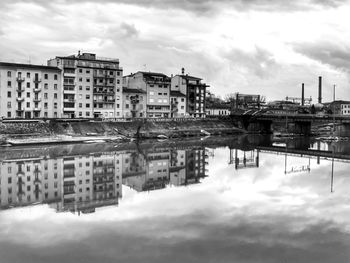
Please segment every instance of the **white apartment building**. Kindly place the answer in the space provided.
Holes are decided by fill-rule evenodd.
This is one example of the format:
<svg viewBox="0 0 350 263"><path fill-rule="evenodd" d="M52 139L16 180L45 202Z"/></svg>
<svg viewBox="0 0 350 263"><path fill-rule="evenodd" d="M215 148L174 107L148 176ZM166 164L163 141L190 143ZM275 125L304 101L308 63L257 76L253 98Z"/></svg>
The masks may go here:
<svg viewBox="0 0 350 263"><path fill-rule="evenodd" d="M341 115L350 115L350 103L346 103L348 104L341 104Z"/></svg>
<svg viewBox="0 0 350 263"><path fill-rule="evenodd" d="M61 70L56 67L36 65L12 63L0 62L0 117L7 118L24 118L28 119L33 118L58 118L62 117L62 113L61 109L62 103L62 83Z"/></svg>

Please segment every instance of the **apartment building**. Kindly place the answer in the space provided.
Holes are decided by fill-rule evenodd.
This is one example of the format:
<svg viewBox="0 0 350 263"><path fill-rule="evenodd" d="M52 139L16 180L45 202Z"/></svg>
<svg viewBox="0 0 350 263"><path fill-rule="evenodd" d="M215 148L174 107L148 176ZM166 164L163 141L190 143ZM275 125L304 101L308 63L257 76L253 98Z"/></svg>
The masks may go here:
<svg viewBox="0 0 350 263"><path fill-rule="evenodd" d="M123 117L128 118L132 117L133 118L142 118L146 116L146 91L139 89L130 89L132 88L123 87Z"/></svg>
<svg viewBox="0 0 350 263"><path fill-rule="evenodd" d="M350 102L342 104L341 105L341 115L350 115Z"/></svg>
<svg viewBox="0 0 350 263"><path fill-rule="evenodd" d="M171 114L170 118L185 117L186 115L186 95L176 90L171 90L170 92L170 96Z"/></svg>
<svg viewBox="0 0 350 263"><path fill-rule="evenodd" d="M182 69L182 75L176 75L171 78L171 90L180 92L186 95L186 112L189 116L194 117L198 117L202 118L206 116L205 98L206 94L206 87L210 87L204 83L201 83L202 79L193 76L185 75L184 73L184 69Z"/></svg>
<svg viewBox="0 0 350 263"><path fill-rule="evenodd" d="M153 118L166 118L170 117L170 89L171 79L167 76L165 74L152 72L140 72L126 76L124 82L127 88L132 89L140 89L146 92L146 117Z"/></svg>
<svg viewBox="0 0 350 263"><path fill-rule="evenodd" d="M119 64L119 60L112 58L100 58L91 53L86 53L80 54L80 51L78 55L74 55L63 57L59 56L48 61L48 65L58 67L63 70L63 117L68 118L115 118L122 117L122 76L123 71Z"/></svg>
<svg viewBox="0 0 350 263"><path fill-rule="evenodd" d="M27 119L34 118L60 118L62 115L61 104L62 106L62 83L61 70L55 66L46 66L25 64L0 62L0 117L7 118L23 118Z"/></svg>

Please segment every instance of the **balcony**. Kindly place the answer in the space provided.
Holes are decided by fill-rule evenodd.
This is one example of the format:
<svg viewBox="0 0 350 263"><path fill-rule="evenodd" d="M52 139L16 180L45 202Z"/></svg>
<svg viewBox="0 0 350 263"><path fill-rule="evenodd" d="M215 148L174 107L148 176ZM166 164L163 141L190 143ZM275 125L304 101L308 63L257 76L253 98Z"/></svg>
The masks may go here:
<svg viewBox="0 0 350 263"><path fill-rule="evenodd" d="M33 82L36 83L40 83L41 82L41 78L34 78Z"/></svg>
<svg viewBox="0 0 350 263"><path fill-rule="evenodd" d="M24 101L24 97L19 97L15 99L19 102L23 102Z"/></svg>
<svg viewBox="0 0 350 263"><path fill-rule="evenodd" d="M32 90L36 93L41 92L41 88L35 88Z"/></svg>
<svg viewBox="0 0 350 263"><path fill-rule="evenodd" d="M15 111L17 112L23 112L25 110L21 108L20 108Z"/></svg>
<svg viewBox="0 0 350 263"><path fill-rule="evenodd" d="M36 107L32 110L34 111L38 112L36 111L41 111L41 108L40 107Z"/></svg>
<svg viewBox="0 0 350 263"><path fill-rule="evenodd" d="M41 98L34 98L33 101L36 102L40 102L41 100Z"/></svg>
<svg viewBox="0 0 350 263"><path fill-rule="evenodd" d="M70 102L74 103L76 100L71 98L67 99L68 98L64 99L63 98L63 102Z"/></svg>
<svg viewBox="0 0 350 263"><path fill-rule="evenodd" d="M16 90L18 92L24 92L25 91L25 87L19 86L18 86Z"/></svg>
<svg viewBox="0 0 350 263"><path fill-rule="evenodd" d="M24 82L25 80L25 78L19 76L19 77L16 78L17 82Z"/></svg>

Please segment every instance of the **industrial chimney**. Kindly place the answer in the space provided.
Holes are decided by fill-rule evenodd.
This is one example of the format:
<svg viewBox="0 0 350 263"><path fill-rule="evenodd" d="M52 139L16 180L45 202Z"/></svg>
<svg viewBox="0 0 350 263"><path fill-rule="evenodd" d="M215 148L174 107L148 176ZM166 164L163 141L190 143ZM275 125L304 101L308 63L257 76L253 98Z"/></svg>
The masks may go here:
<svg viewBox="0 0 350 263"><path fill-rule="evenodd" d="M318 103L322 103L322 78L323 77L319 76L319 82L318 97Z"/></svg>
<svg viewBox="0 0 350 263"><path fill-rule="evenodd" d="M302 83L302 90L301 101L301 105L304 106L304 83Z"/></svg>
<svg viewBox="0 0 350 263"><path fill-rule="evenodd" d="M185 69L183 67L182 69L182 75L186 74L185 73Z"/></svg>

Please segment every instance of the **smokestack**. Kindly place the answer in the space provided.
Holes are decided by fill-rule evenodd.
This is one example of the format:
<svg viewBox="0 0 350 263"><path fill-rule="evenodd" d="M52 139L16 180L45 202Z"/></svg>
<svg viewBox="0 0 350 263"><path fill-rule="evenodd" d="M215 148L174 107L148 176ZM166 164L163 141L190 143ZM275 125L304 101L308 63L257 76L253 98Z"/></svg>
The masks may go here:
<svg viewBox="0 0 350 263"><path fill-rule="evenodd" d="M318 98L318 103L322 103L322 78L323 77L319 76L319 83Z"/></svg>
<svg viewBox="0 0 350 263"><path fill-rule="evenodd" d="M184 75L185 71L185 69L183 67L182 69L181 72L182 70L182 75Z"/></svg>
<svg viewBox="0 0 350 263"><path fill-rule="evenodd" d="M301 101L301 105L304 106L304 83L302 83L302 90Z"/></svg>

